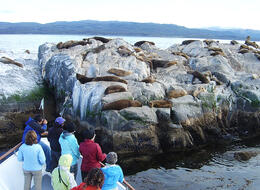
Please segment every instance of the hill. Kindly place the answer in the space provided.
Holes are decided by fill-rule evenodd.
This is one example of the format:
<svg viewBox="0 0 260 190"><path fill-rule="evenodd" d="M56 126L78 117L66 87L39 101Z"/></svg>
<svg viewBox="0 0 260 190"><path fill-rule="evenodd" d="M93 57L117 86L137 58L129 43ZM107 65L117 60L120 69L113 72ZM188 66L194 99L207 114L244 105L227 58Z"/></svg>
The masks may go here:
<svg viewBox="0 0 260 190"><path fill-rule="evenodd" d="M50 23L43 24L30 22L13 23L5 22L0 22L0 34L75 34L98 35L105 35L128 36L133 36L168 37L200 38L223 39L245 40L248 35L250 35L252 40L260 40L260 31L252 30L231 30L196 29L188 28L172 24L143 23L131 22L109 21L84 20L82 21L73 21L69 22L61 21Z"/></svg>

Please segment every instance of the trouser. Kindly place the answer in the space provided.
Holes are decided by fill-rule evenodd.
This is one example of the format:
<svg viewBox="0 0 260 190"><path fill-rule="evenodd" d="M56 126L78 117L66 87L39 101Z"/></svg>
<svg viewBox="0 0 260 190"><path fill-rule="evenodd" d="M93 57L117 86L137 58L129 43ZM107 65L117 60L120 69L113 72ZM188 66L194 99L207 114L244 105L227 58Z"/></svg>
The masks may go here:
<svg viewBox="0 0 260 190"><path fill-rule="evenodd" d="M85 181L83 180L87 177L88 173L89 172L83 171L81 171L82 181L83 182Z"/></svg>
<svg viewBox="0 0 260 190"><path fill-rule="evenodd" d="M42 188L42 170L36 171L27 171L23 170L24 174L24 190L29 190L31 189L31 185L32 177L33 177L35 188L35 190L41 190Z"/></svg>
<svg viewBox="0 0 260 190"><path fill-rule="evenodd" d="M41 141L37 144L40 144L44 152L46 159L46 171L49 172L50 172L52 168L51 167L51 152L50 147L46 145L46 144Z"/></svg>
<svg viewBox="0 0 260 190"><path fill-rule="evenodd" d="M51 172L58 166L58 162L61 155L61 152L58 152L51 150Z"/></svg>
<svg viewBox="0 0 260 190"><path fill-rule="evenodd" d="M73 164L75 165L71 165L70 170L70 172L74 174L74 179L76 180L77 173L78 169L78 164Z"/></svg>

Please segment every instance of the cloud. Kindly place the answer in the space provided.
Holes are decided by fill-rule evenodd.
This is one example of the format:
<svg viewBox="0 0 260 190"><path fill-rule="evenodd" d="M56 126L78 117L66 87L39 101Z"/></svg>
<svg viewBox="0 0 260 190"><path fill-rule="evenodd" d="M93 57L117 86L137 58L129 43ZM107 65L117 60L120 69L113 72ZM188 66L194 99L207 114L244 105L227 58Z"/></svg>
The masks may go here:
<svg viewBox="0 0 260 190"><path fill-rule="evenodd" d="M0 14L13 14L14 12L15 11L7 10L0 10Z"/></svg>

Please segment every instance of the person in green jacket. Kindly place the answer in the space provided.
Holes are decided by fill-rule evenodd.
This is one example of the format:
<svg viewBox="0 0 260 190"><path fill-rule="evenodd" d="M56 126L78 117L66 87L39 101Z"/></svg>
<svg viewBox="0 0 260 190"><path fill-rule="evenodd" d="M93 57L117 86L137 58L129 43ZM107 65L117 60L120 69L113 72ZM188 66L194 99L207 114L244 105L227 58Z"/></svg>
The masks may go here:
<svg viewBox="0 0 260 190"><path fill-rule="evenodd" d="M61 156L59 160L59 166L54 169L52 173L52 180L51 178L53 189L56 190L69 190L76 186L78 186L77 185L75 181L74 176L71 172L70 174L70 168L72 161L73 157L69 154L65 154Z"/></svg>

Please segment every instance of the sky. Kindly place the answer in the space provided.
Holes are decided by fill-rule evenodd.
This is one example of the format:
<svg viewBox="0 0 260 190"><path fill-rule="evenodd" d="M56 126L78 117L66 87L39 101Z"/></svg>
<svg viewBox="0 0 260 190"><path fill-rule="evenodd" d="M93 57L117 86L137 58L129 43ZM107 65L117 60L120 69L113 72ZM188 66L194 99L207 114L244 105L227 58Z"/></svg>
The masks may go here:
<svg viewBox="0 0 260 190"><path fill-rule="evenodd" d="M201 28L214 27L251 29L260 30L259 14L260 6L260 0L130 0L48 0L0 0L0 22L31 22L46 23L58 21L71 21L88 20L111 21L149 22L165 24L175 24L191 28Z"/></svg>

